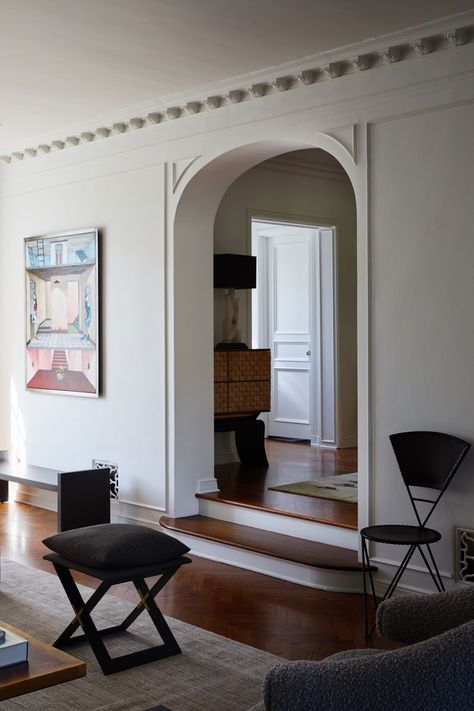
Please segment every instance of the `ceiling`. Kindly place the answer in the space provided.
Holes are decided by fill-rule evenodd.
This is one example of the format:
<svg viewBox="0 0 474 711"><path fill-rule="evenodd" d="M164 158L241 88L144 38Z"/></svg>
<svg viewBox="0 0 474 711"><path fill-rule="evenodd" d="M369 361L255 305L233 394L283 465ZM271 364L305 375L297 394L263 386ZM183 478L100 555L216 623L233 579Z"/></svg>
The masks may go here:
<svg viewBox="0 0 474 711"><path fill-rule="evenodd" d="M90 122L95 127L104 118L134 106L246 73L373 38L429 21L474 9L474 0L399 0L395 2L380 0L219 0L0 0L0 148L52 131L60 131Z"/></svg>

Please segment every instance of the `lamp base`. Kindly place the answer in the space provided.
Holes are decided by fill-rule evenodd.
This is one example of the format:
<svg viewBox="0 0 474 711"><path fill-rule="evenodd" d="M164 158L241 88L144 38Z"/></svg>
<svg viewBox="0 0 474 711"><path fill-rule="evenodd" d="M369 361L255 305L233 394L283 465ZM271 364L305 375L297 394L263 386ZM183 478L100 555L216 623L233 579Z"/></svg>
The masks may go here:
<svg viewBox="0 0 474 711"><path fill-rule="evenodd" d="M226 342L219 342L214 349L215 351L234 350L248 350L248 346L244 343Z"/></svg>

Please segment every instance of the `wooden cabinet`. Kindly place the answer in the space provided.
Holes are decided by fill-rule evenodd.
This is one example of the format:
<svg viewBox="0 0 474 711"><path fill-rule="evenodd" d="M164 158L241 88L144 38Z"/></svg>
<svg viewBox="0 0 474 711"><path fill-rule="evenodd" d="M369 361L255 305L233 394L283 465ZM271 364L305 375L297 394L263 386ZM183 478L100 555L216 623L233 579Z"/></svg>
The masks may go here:
<svg viewBox="0 0 474 711"><path fill-rule="evenodd" d="M243 416L270 410L270 372L271 360L270 349L256 349L252 350L224 351L214 351L214 401L215 417Z"/></svg>

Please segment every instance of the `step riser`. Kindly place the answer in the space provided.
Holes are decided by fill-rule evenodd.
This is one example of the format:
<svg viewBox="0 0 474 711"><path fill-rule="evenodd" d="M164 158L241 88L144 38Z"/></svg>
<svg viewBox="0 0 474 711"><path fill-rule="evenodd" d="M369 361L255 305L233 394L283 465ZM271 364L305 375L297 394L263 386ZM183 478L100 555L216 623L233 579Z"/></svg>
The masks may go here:
<svg viewBox="0 0 474 711"><path fill-rule="evenodd" d="M172 532L174 536L190 547L192 554L198 556L298 584L317 589L334 592L361 593L363 589L362 574L357 572L335 571L319 569L257 553L216 542L199 538L179 532ZM169 529L161 529L166 533L170 533Z"/></svg>
<svg viewBox="0 0 474 711"><path fill-rule="evenodd" d="M353 530L306 520L249 508L231 505L204 499L199 499L199 512L202 516L231 522L236 524L248 526L285 535L335 546L352 550L358 550L358 532Z"/></svg>

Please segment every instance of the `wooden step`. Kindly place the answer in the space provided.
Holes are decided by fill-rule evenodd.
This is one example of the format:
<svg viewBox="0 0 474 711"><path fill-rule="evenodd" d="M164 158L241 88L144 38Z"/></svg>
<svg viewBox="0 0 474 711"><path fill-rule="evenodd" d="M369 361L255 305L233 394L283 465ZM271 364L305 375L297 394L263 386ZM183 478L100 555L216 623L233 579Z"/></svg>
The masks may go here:
<svg viewBox="0 0 474 711"><path fill-rule="evenodd" d="M160 525L173 532L189 535L227 545L316 568L339 571L360 572L362 567L358 560L356 551L271 532L199 515L190 516L176 519L164 515L160 519Z"/></svg>

